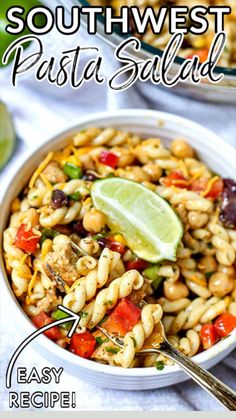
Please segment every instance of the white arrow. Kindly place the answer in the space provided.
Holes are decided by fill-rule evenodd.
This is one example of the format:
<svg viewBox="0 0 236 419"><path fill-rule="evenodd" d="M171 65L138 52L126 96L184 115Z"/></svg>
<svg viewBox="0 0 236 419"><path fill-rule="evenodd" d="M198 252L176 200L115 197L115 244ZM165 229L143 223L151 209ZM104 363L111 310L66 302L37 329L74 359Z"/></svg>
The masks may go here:
<svg viewBox="0 0 236 419"><path fill-rule="evenodd" d="M8 365L6 375L6 387L10 389L11 385L12 372L17 359L20 354L29 343L38 336L53 327L69 322L73 322L73 323L67 335L69 338L72 336L79 324L80 319L80 315L75 313L69 309L61 305L58 305L58 309L68 314L69 316L65 318L49 323L49 324L38 329L25 339L16 350L12 356Z"/></svg>

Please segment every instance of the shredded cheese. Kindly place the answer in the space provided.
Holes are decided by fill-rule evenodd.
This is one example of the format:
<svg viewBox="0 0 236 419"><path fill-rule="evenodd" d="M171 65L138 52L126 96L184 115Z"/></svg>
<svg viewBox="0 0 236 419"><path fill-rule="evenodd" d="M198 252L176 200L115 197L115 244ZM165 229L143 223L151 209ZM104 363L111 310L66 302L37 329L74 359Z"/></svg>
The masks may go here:
<svg viewBox="0 0 236 419"><path fill-rule="evenodd" d="M42 259L44 260L47 255L52 249L52 240L48 239L47 239L43 242L41 250Z"/></svg>
<svg viewBox="0 0 236 419"><path fill-rule="evenodd" d="M51 191L53 188L51 184L48 180L46 176L44 176L46 175L42 173L41 172L40 177L49 191Z"/></svg>
<svg viewBox="0 0 236 419"><path fill-rule="evenodd" d="M203 168L205 167L201 167L198 171L197 170L189 181L189 184L191 184L197 179L202 176L203 173L205 169Z"/></svg>
<svg viewBox="0 0 236 419"><path fill-rule="evenodd" d="M63 150L55 153L54 156L54 160L58 162L62 166L64 166L65 163L71 154L71 146L69 145Z"/></svg>
<svg viewBox="0 0 236 419"><path fill-rule="evenodd" d="M85 154L89 152L95 148L91 146L86 146L88 147L81 147L80 149L76 150L77 157L78 156L80 156Z"/></svg>
<svg viewBox="0 0 236 419"><path fill-rule="evenodd" d="M50 152L46 157L41 163L34 173L33 174L29 183L29 188L32 189L34 185L36 180L38 177L42 172L51 160L54 154L53 152Z"/></svg>
<svg viewBox="0 0 236 419"><path fill-rule="evenodd" d="M79 156L79 150L77 149L73 146L71 146L71 149L73 153L73 154L72 158L73 156L75 160L77 165L81 166L81 162L78 156Z"/></svg>
<svg viewBox="0 0 236 419"><path fill-rule="evenodd" d="M207 287L207 283L205 279L201 279L194 275L192 275L190 280L204 287Z"/></svg>
<svg viewBox="0 0 236 419"><path fill-rule="evenodd" d="M29 279L30 281L31 277L31 274L29 274L25 273L23 268L26 263L28 256L29 255L25 254L24 255L20 260L20 266L19 264L18 269L16 269L19 275L25 279Z"/></svg>
<svg viewBox="0 0 236 419"><path fill-rule="evenodd" d="M187 178L189 177L188 171L185 163L184 160L180 160L179 163L180 169L183 174L184 177Z"/></svg>
<svg viewBox="0 0 236 419"><path fill-rule="evenodd" d="M25 264L26 261L28 257L28 254L24 254L20 261L20 262L22 265Z"/></svg>
<svg viewBox="0 0 236 419"><path fill-rule="evenodd" d="M212 178L208 181L206 189L202 192L201 191L201 196L205 197L211 190L213 185L214 185L214 184L219 178L220 177L216 176Z"/></svg>
<svg viewBox="0 0 236 419"><path fill-rule="evenodd" d="M29 297L31 297L32 294L32 290L35 284L39 270L38 272L38 269L36 269L29 283L27 292L28 292Z"/></svg>

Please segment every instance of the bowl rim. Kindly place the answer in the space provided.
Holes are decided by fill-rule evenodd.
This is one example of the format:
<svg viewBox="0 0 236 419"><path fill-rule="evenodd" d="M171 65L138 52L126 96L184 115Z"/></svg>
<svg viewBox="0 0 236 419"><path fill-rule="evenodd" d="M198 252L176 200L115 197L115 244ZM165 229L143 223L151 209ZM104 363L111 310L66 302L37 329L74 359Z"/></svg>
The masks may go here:
<svg viewBox="0 0 236 419"><path fill-rule="evenodd" d="M55 135L49 137L46 141L34 148L27 151L21 155L21 157L9 171L8 177L0 193L0 216L1 214L1 208L5 198L8 194L8 189L12 182L16 177L21 168L25 167L34 157L35 153L41 152L50 144L66 138L82 126L96 123L106 120L106 125L109 125L109 120L123 118L128 122L129 118L153 118L152 122L161 120L178 123L185 126L187 128L196 129L205 136L211 138L210 144L213 140L217 142L217 150L226 150L227 159L230 158L230 164L235 165L236 150L216 134L201 125L186 118L180 117L170 113L144 109L125 109L121 110L97 112L89 115L80 117L67 125L63 130L59 130ZM155 367L137 368L126 369L102 364L76 356L69 351L60 347L45 336L42 335L37 338L37 344L57 358L77 367L111 376L123 376L127 378L138 377L157 377L157 371ZM12 310L18 317L20 322L24 323L24 332L30 334L34 332L35 328L31 320L22 309L13 292L5 270L2 246L1 245L0 260L1 268L0 275L3 280L3 293L6 293L6 297L13 301ZM231 334L210 348L194 356L192 359L201 364L211 360L229 349L233 350L236 345L236 329ZM166 366L162 371L158 371L158 378L165 375L177 373L181 371L180 367L176 365Z"/></svg>

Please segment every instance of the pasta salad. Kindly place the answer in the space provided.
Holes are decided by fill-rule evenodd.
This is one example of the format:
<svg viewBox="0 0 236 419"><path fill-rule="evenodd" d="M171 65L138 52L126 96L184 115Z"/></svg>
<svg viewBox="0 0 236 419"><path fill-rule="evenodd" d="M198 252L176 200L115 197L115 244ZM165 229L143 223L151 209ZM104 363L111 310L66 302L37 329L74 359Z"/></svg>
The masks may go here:
<svg viewBox="0 0 236 419"><path fill-rule="evenodd" d="M225 31L227 35L227 40L225 48L217 64L223 67L236 67L236 4L235 0L190 0L186 3L181 0L168 0L170 1L157 0L90 0L91 5L107 6L111 6L118 15L122 6L126 6L130 7L135 6L139 7L141 12L147 7L152 7L157 13L161 6L187 6L190 8L201 5L206 7L213 6L231 6L231 13L225 17ZM201 61L205 61L207 58L210 46L215 35L215 25L213 16L208 16L209 26L207 31L201 35L195 35L190 33L185 35L184 42L180 51L180 56L184 58L191 58L194 54L198 55ZM154 34L149 24L144 34L140 35L136 33L134 25L130 24L130 33L138 37L144 42L151 45L156 48L161 49L165 48L171 36L168 27L168 22L167 20L162 31L159 35Z"/></svg>
<svg viewBox="0 0 236 419"><path fill-rule="evenodd" d="M81 357L116 366L129 367L155 367L162 369L166 360L162 355L136 356L137 352L143 347L156 341L159 332L158 323L162 320L168 340L186 355L191 356L214 345L217 341L226 336L236 327L236 279L235 270L236 248L236 183L230 179L223 179L214 173L200 160L191 146L182 138L173 139L168 149L159 138L141 138L137 135L112 128L91 127L76 134L63 149L48 154L40 164L19 196L13 200L8 227L4 231L4 253L6 268L13 290L23 309L38 328L64 317L65 313L58 309L59 304L80 314L80 323L72 337L68 338L68 323L48 330L46 336L62 347ZM125 234L108 228L106 214L94 206L90 191L95 181L109 177L128 179L141 184L166 200L176 213L183 226L183 236L177 249L175 261L164 260L158 263L150 263L137 257L127 245ZM110 334L124 338L124 348L119 348L95 327L101 324ZM50 276L44 266L51 266L64 282L63 287Z"/></svg>

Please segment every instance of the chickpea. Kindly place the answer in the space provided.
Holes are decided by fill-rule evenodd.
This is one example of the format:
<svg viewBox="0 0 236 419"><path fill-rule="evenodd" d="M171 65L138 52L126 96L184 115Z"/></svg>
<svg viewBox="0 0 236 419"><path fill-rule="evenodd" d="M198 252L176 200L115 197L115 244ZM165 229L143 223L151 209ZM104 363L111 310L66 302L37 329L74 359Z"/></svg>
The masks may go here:
<svg viewBox="0 0 236 419"><path fill-rule="evenodd" d="M218 266L216 261L214 257L212 256L205 256L201 258L199 262L199 270L200 268L203 273L213 272L216 272Z"/></svg>
<svg viewBox="0 0 236 419"><path fill-rule="evenodd" d="M176 211L178 215L183 223L183 224L187 224L187 219L188 213L184 204L183 203L179 204L176 208Z"/></svg>
<svg viewBox="0 0 236 419"><path fill-rule="evenodd" d="M235 277L235 270L233 266L228 266L221 264L219 264L218 269L218 271L226 274L229 276Z"/></svg>
<svg viewBox="0 0 236 419"><path fill-rule="evenodd" d="M215 297L223 297L228 294L233 290L234 284L234 283L233 279L224 273L220 272L217 272L210 277L209 284L209 289Z"/></svg>
<svg viewBox="0 0 236 419"><path fill-rule="evenodd" d="M141 182L150 181L150 177L141 167L137 166L129 166L125 169L127 170L121 169L117 169L114 175L124 178L138 182Z"/></svg>
<svg viewBox="0 0 236 419"><path fill-rule="evenodd" d="M87 231L95 233L99 233L104 227L106 222L106 218L104 214L100 211L94 208L92 208L84 215L83 222L83 226Z"/></svg>
<svg viewBox="0 0 236 419"><path fill-rule="evenodd" d="M143 166L143 170L150 176L150 180L153 182L156 182L160 178L162 174L162 170L157 164L153 163L149 163Z"/></svg>
<svg viewBox="0 0 236 419"><path fill-rule="evenodd" d="M123 168L125 168L133 163L135 158L134 153L133 154L132 150L126 149L119 147L112 147L110 151L115 154L119 157L118 166L118 167Z"/></svg>
<svg viewBox="0 0 236 419"><path fill-rule="evenodd" d="M174 301L183 298L187 297L189 293L189 291L186 285L183 283L179 281L174 282L172 283L168 281L165 281L163 285L164 287L164 294L167 299L171 301Z"/></svg>
<svg viewBox="0 0 236 419"><path fill-rule="evenodd" d="M190 211L188 214L188 222L191 228L193 229L197 229L202 227L207 223L209 218L208 214L204 213L200 213L196 211Z"/></svg>
<svg viewBox="0 0 236 419"><path fill-rule="evenodd" d="M185 141L180 139L177 139L172 142L170 147L171 151L174 155L175 156L180 159L188 158L192 158L194 155L194 151L190 145Z"/></svg>

